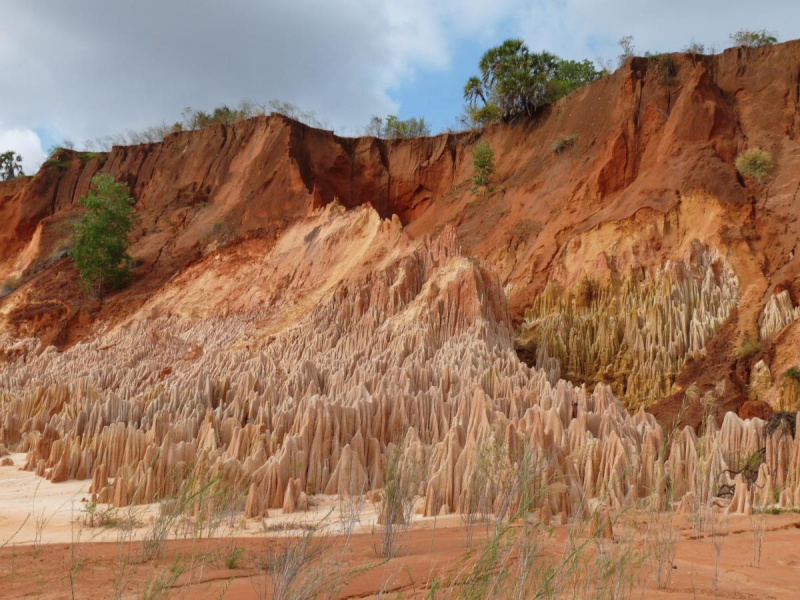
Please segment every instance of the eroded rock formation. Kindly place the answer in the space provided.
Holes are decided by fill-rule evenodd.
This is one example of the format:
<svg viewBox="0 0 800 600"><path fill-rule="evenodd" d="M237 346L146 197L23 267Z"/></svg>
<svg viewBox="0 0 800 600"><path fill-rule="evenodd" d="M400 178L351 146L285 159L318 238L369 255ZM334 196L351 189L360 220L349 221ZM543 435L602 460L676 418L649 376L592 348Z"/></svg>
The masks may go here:
<svg viewBox="0 0 800 600"><path fill-rule="evenodd" d="M169 136L163 143L116 149L99 156L68 152L30 178L0 184L0 448L28 453L25 467L54 481L88 479L97 498L119 506L152 501L216 482L239 496L247 515L303 510L312 494L375 492L385 484L387 454L399 448L404 461L424 466L419 488L426 515L474 507L474 478L490 457L496 477L484 485L493 511L509 510L504 498L522 493L507 473L528 469L536 484L554 483L536 497L544 515L568 515L587 498L618 507L648 495L690 506L726 489L734 512L775 501L797 506L798 443L783 424L734 414L748 398L788 410L797 408L797 385L784 374L800 363L800 263L797 220L800 42L761 49L732 49L719 56L674 55L675 78L665 83L650 59L635 59L613 74L561 100L531 121L494 126L479 132L402 141L343 138L274 116ZM99 171L129 183L142 221L130 251L139 263L132 286L99 302L81 293L65 249L64 231L79 198ZM480 136L496 150L497 191L480 202L469 193L472 149ZM769 150L778 166L765 182L739 177L732 163L739 152L755 144ZM751 356L739 356L739 339L755 335L763 346ZM567 152L552 153L553 142L578 134ZM535 353L528 365L518 359L517 340ZM721 380L725 383L712 408L703 401ZM690 417L704 429L675 428ZM653 404L654 415L627 407Z"/></svg>

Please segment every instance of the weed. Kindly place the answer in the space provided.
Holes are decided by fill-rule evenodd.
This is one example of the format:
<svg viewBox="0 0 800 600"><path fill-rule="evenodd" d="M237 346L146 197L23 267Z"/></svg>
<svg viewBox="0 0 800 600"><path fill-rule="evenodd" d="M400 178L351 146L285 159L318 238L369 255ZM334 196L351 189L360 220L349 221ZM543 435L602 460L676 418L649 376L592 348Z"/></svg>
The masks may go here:
<svg viewBox="0 0 800 600"><path fill-rule="evenodd" d="M237 569L239 565L240 560L244 552L244 548L236 546L225 556L225 564L226 568L230 570Z"/></svg>
<svg viewBox="0 0 800 600"><path fill-rule="evenodd" d="M738 354L740 359L748 359L754 356L760 352L762 348L760 342L749 334L745 334L742 338Z"/></svg>
<svg viewBox="0 0 800 600"><path fill-rule="evenodd" d="M560 154L570 148L574 146L578 139L579 135L577 132L558 138L553 144L551 149L553 153Z"/></svg>

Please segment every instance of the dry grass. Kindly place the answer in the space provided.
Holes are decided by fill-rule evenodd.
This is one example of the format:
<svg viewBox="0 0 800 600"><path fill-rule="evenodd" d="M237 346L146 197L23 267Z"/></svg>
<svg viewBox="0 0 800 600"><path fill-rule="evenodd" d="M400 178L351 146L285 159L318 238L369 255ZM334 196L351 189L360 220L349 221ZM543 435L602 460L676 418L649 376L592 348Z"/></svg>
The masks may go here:
<svg viewBox="0 0 800 600"><path fill-rule="evenodd" d="M735 165L738 172L743 175L752 177L760 182L774 169L775 165L774 161L770 153L760 148L756 147L746 150L738 155L735 161Z"/></svg>

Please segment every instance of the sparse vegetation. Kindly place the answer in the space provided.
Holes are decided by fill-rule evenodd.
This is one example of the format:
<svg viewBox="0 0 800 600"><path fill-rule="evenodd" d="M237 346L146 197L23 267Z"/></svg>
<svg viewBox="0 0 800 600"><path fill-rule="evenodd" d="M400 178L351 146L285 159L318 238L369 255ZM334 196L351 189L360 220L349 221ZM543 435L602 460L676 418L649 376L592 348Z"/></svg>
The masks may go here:
<svg viewBox="0 0 800 600"><path fill-rule="evenodd" d="M227 569L231 570L239 568L241 558L244 552L244 547L234 546L231 550L225 557L225 565Z"/></svg>
<svg viewBox="0 0 800 600"><path fill-rule="evenodd" d="M69 254L78 269L84 288L95 295L99 295L105 290L119 288L127 282L131 275L131 258L126 251L130 243L129 236L137 220L133 207L134 202L126 184L116 182L110 175L101 174L94 176L89 193L78 201L87 210L74 225L71 239L72 245Z"/></svg>
<svg viewBox="0 0 800 600"><path fill-rule="evenodd" d="M21 279L18 277L11 277L3 281L0 285L0 298L6 297L18 289L21 284Z"/></svg>
<svg viewBox="0 0 800 600"><path fill-rule="evenodd" d="M774 44L779 40L775 33L764 30L740 30L729 36L734 46L739 47L753 48L766 46Z"/></svg>
<svg viewBox="0 0 800 600"><path fill-rule="evenodd" d="M421 477L420 466L413 456L405 456L400 446L395 446L388 449L384 458L385 469L384 484L379 505L378 522L381 527L380 541L376 549L378 555L384 558L389 558L395 555L399 549L398 542L398 537L401 532L407 530L412 524L414 499L419 487Z"/></svg>
<svg viewBox="0 0 800 600"><path fill-rule="evenodd" d="M572 133L557 139L552 146L552 153L559 154L574 146L578 139L579 135L577 132Z"/></svg>
<svg viewBox="0 0 800 600"><path fill-rule="evenodd" d="M684 53L697 54L705 54L706 49L704 44L693 39L689 43L681 49Z"/></svg>
<svg viewBox="0 0 800 600"><path fill-rule="evenodd" d="M735 161L735 165L738 172L743 175L753 177L759 182L771 172L775 166L774 161L770 153L760 148L751 148L738 155Z"/></svg>
<svg viewBox="0 0 800 600"><path fill-rule="evenodd" d="M632 34L621 37L618 43L621 50L617 60L619 67L623 66L627 60L634 57L635 53Z"/></svg>
<svg viewBox="0 0 800 600"><path fill-rule="evenodd" d="M365 130L365 135L388 139L404 139L408 138L429 136L431 133L430 127L426 124L424 118L418 119L414 117L404 120L400 119L395 115L388 115L385 120L377 116L373 116Z"/></svg>
<svg viewBox="0 0 800 600"><path fill-rule="evenodd" d="M745 334L741 340L738 354L740 359L748 359L759 353L761 350L761 345L757 338L754 337L749 334Z"/></svg>
<svg viewBox="0 0 800 600"><path fill-rule="evenodd" d="M472 186L471 190L473 194L485 197L493 192L492 181L495 171L494 152L488 142L482 141L477 144L473 150L473 167Z"/></svg>
<svg viewBox="0 0 800 600"><path fill-rule="evenodd" d="M182 119L170 125L163 123L139 129L129 129L124 133L102 137L85 142L87 151L108 151L114 146L134 145L161 142L168 134L184 131L196 130L215 125L230 124L270 113L280 114L317 128L329 128L328 124L323 120L318 119L313 111L303 111L293 104L273 99L265 105L247 100L243 100L234 108L224 104L207 111L186 107L182 113Z"/></svg>
<svg viewBox="0 0 800 600"><path fill-rule="evenodd" d="M671 87L675 84L677 73L677 66L672 56L672 55L666 53L653 56L656 67L660 83L667 87Z"/></svg>

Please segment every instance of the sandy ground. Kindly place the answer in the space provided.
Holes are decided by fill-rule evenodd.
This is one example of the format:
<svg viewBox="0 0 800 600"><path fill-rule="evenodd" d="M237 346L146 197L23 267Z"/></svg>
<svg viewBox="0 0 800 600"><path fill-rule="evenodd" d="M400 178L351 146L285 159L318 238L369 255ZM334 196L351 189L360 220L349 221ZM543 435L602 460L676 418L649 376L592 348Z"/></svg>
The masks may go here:
<svg viewBox="0 0 800 600"><path fill-rule="evenodd" d="M207 530L189 539L169 539L163 555L145 560L142 540L151 530L157 507L138 507L135 512L121 511L118 515L135 514L138 526L128 530L123 526L91 527L82 524L88 481L51 484L13 466L0 469L0 598L56 598L143 597L149 589L150 597L189 598L271 598L270 583L258 566L268 559L282 556L288 545L295 548L308 523L323 524L312 539L326 550L325 558L303 565L301 578L318 571L320 577L339 581L338 598L376 597L381 591L391 598L427 598L436 580L440 582L466 572L476 556L465 547L465 527L458 516L416 520L413 528L401 536L399 553L389 561L377 557L376 548L380 539L374 527L375 508L367 501L351 537L342 536L338 500L325 497L311 512L300 515L272 515L263 522L236 518L214 530L209 538ZM687 517L673 517L677 553L668 587L658 591L651 560L635 567L636 585L632 597L714 598L716 547L720 547L717 598L797 598L800 584L800 514L767 515L761 566L752 566L754 520L740 516L728 518L725 532L714 541L709 534L696 536ZM554 525L544 543L541 556L559 556L570 526ZM618 532L613 540L604 541L606 551L620 550L625 543ZM480 549L484 543L485 528L477 527L474 547ZM36 522L45 522L38 542ZM431 597L448 597L440 591ZM19 465L23 455L13 455Z"/></svg>

